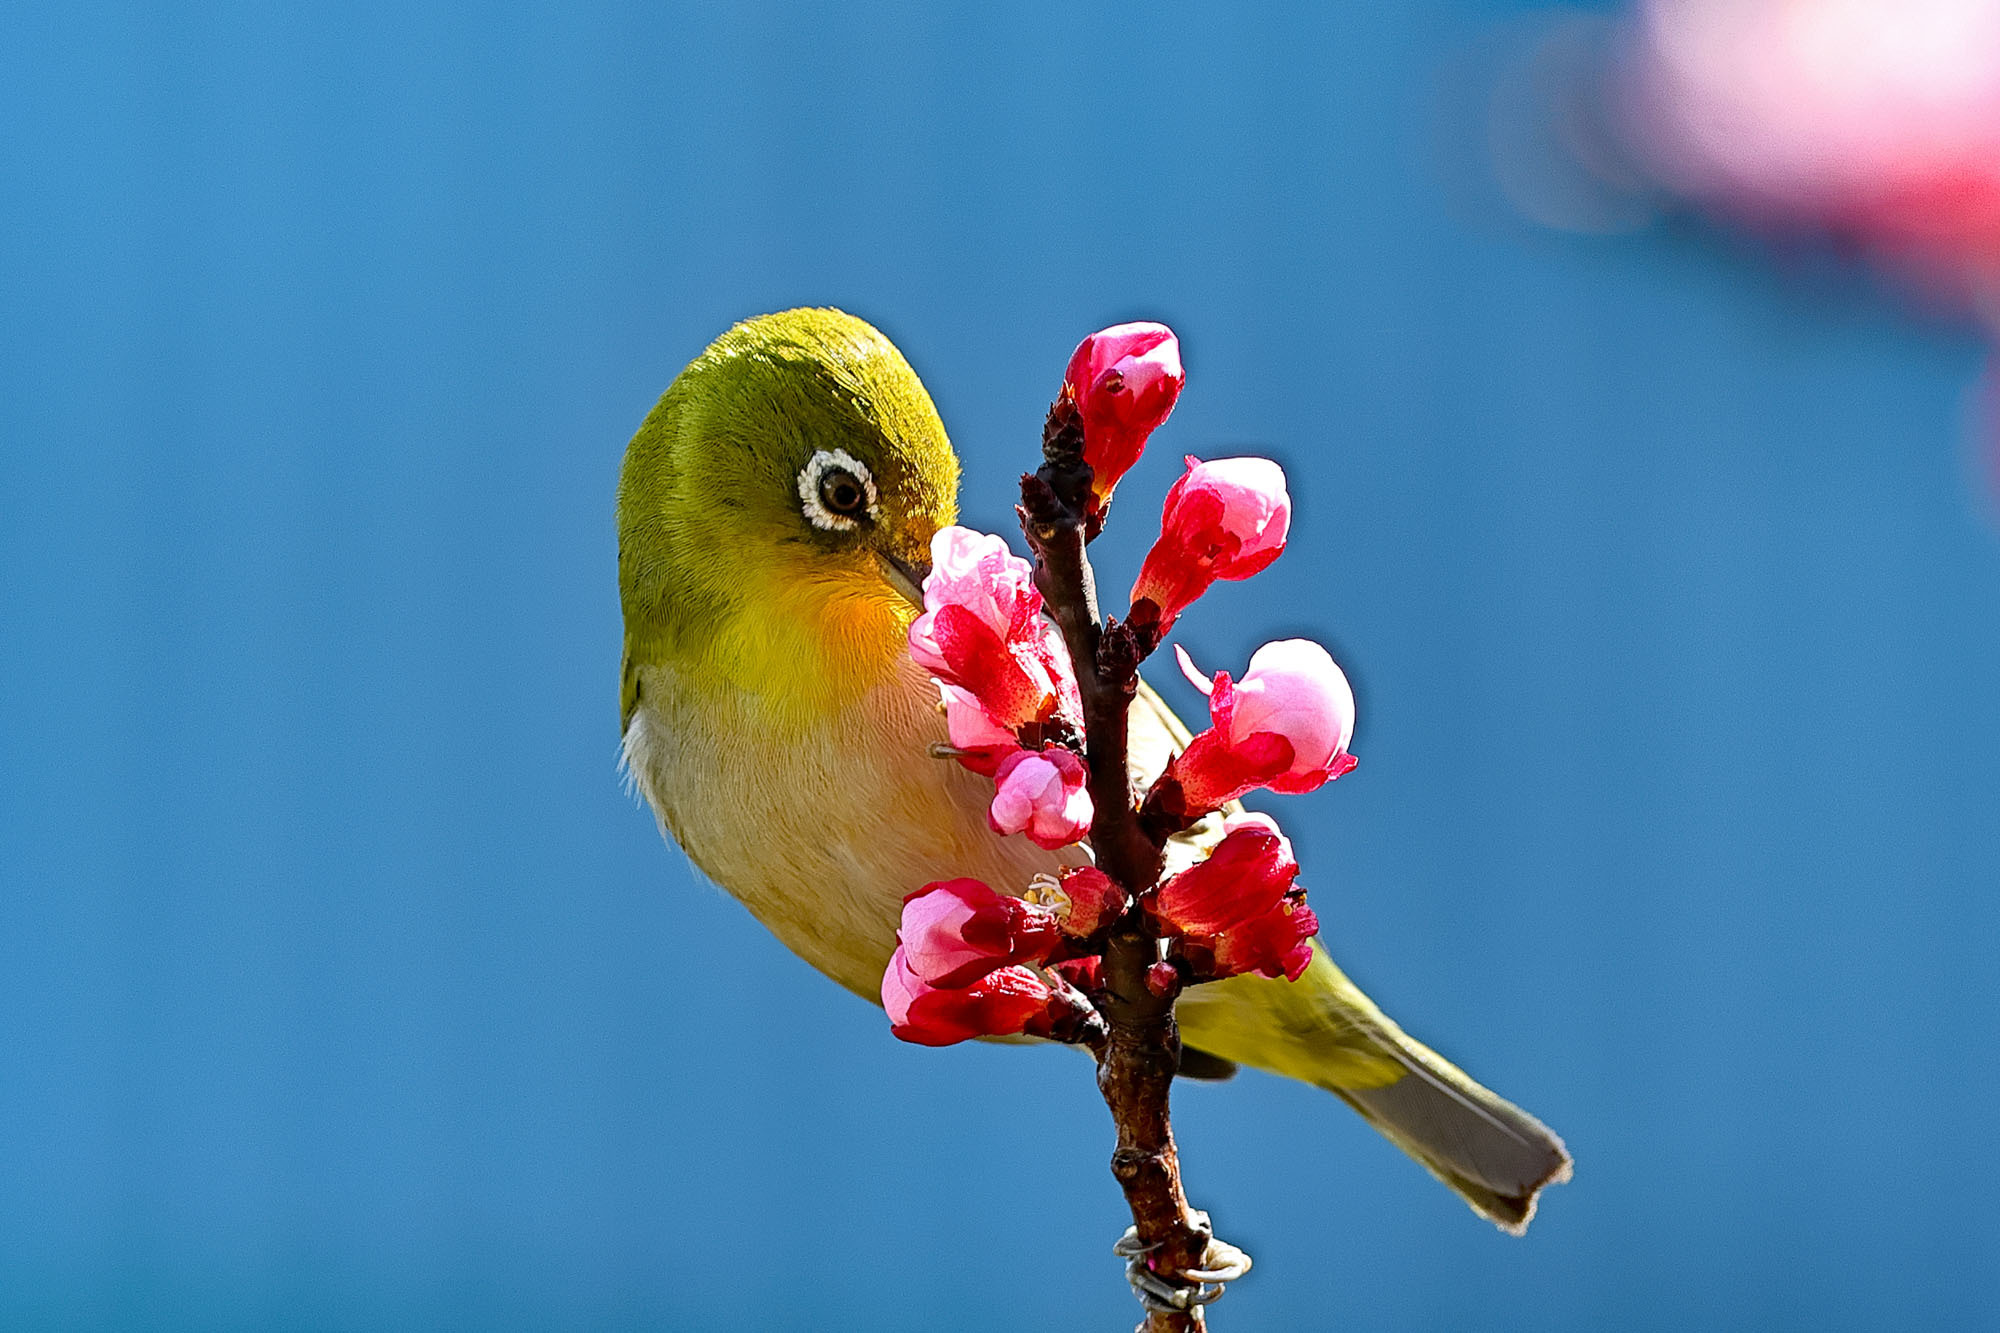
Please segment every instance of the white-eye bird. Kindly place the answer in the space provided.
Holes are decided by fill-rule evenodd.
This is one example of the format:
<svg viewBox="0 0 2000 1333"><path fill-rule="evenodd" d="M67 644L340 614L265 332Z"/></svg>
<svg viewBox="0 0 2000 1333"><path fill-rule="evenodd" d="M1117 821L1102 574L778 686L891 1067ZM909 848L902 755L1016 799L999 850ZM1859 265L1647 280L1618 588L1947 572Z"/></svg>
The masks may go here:
<svg viewBox="0 0 2000 1333"><path fill-rule="evenodd" d="M898 350L869 323L833 309L799 309L748 320L722 335L676 377L628 445L618 489L619 568L625 629L622 675L623 756L631 779L687 855L803 959L854 993L877 1003L905 895L929 881L968 875L1017 894L1038 874L1086 859L1082 848L1046 852L1022 836L997 837L986 822L991 782L929 752L946 738L935 685L905 649L934 532L955 520L959 466L929 395ZM1188 1073L1224 1074L1240 1063L1330 1090L1502 1228L1524 1230L1542 1186L1568 1178L1571 1159L1554 1133L1404 1033L1353 985L1316 943L1310 969L1295 983L1248 974L1188 989L1177 1005ZM1131 760L1144 788L1189 735L1155 695L1144 691L1132 715Z"/></svg>

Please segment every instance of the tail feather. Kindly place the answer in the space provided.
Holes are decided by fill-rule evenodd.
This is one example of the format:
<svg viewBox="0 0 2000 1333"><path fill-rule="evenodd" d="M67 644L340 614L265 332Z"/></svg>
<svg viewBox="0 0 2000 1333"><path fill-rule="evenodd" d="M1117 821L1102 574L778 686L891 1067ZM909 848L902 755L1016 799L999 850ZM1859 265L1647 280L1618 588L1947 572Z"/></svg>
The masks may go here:
<svg viewBox="0 0 2000 1333"><path fill-rule="evenodd" d="M1377 1088L1349 1089L1331 1083L1322 1085L1356 1110L1379 1131L1466 1199L1473 1209L1514 1235L1524 1233L1534 1214L1540 1189L1570 1179L1573 1163L1561 1140L1537 1119L1475 1083L1419 1043L1404 1036L1405 1049L1396 1053L1410 1072L1394 1083Z"/></svg>
<svg viewBox="0 0 2000 1333"><path fill-rule="evenodd" d="M1246 976L1190 990L1178 1006L1187 1045L1207 1054L1312 1083L1333 1092L1406 1153L1460 1194L1475 1211L1515 1235L1526 1230L1541 1188L1570 1178L1572 1161L1560 1138L1535 1118L1484 1087L1399 1028L1345 977L1316 943L1312 967L1295 983Z"/></svg>

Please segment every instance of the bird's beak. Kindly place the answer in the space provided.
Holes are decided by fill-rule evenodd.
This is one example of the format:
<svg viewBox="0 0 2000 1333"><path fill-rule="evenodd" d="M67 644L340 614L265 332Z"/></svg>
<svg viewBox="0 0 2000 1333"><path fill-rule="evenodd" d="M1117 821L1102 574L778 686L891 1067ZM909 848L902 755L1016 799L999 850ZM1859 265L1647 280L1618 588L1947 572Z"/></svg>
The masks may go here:
<svg viewBox="0 0 2000 1333"><path fill-rule="evenodd" d="M922 609L924 605L922 585L930 571L927 563L913 563L879 549L876 553L887 582L916 608Z"/></svg>

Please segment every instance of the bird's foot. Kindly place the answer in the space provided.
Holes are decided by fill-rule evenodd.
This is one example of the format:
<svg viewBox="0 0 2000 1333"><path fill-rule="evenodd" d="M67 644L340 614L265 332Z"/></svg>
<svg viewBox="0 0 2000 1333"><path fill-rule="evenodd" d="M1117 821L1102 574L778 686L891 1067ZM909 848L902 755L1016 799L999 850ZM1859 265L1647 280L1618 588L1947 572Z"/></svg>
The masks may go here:
<svg viewBox="0 0 2000 1333"><path fill-rule="evenodd" d="M1154 1271L1148 1258L1157 1245L1145 1245L1139 1240L1136 1227L1130 1227L1112 1249L1115 1254L1127 1260L1127 1278L1141 1304L1151 1313L1179 1313L1213 1302L1223 1294L1227 1282L1243 1277L1252 1267L1250 1255L1210 1234L1198 1268L1185 1271L1176 1278ZM1190 1210L1195 1226L1204 1232L1209 1232L1209 1215L1199 1210Z"/></svg>

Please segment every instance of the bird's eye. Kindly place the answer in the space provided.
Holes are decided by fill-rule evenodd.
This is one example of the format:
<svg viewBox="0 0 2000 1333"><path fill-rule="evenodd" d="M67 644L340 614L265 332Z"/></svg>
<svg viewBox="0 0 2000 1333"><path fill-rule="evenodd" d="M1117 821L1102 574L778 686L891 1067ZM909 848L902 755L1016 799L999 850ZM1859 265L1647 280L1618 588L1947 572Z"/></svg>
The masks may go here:
<svg viewBox="0 0 2000 1333"><path fill-rule="evenodd" d="M877 489L868 467L843 450L822 450L815 453L798 476L798 492L805 516L818 528L829 531L852 531L861 521L875 518L878 498Z"/></svg>
<svg viewBox="0 0 2000 1333"><path fill-rule="evenodd" d="M852 517L866 508L866 495L859 482L847 472L838 469L829 471L820 479L819 494L822 503L831 513Z"/></svg>

